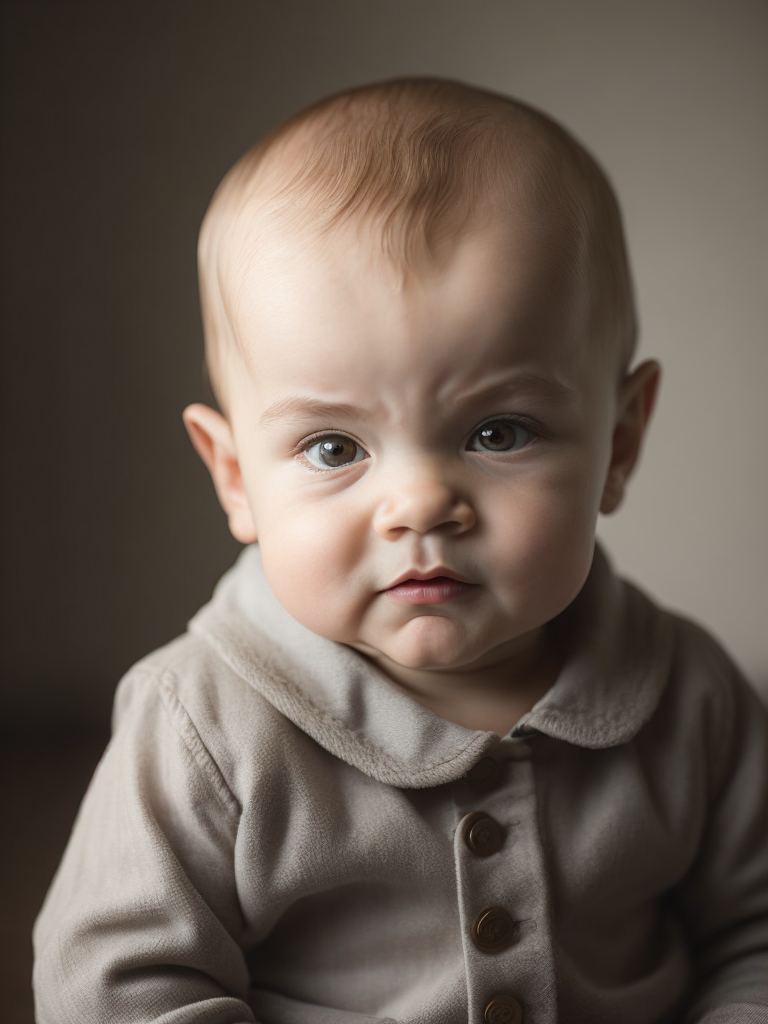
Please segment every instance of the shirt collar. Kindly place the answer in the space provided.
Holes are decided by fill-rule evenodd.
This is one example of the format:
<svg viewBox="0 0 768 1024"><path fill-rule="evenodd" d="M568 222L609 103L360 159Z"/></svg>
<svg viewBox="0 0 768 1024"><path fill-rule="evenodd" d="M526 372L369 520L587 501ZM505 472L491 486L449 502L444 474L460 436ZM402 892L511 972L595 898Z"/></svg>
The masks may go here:
<svg viewBox="0 0 768 1024"><path fill-rule="evenodd" d="M397 688L371 663L353 649L313 634L291 617L275 598L263 574L258 546L246 547L232 570L223 577L212 599L192 620L189 629L206 639L233 670L285 716L328 751L381 782L402 787L423 788L457 780L500 741L496 733L472 730L442 719ZM603 554L597 550L588 580L579 596L558 621L558 633L568 649L565 664L554 686L518 724L512 734L535 731L590 749L612 746L629 740L652 715L665 685L671 658L671 630L668 621L639 591L615 578Z"/></svg>
<svg viewBox="0 0 768 1024"><path fill-rule="evenodd" d="M615 576L605 555L598 546L587 582L577 598L557 621L557 632L565 646L565 661L556 683L520 722L516 730L536 731L576 745L596 749L612 746L629 741L651 717L657 706L668 680L673 652L673 632L671 618L662 612L637 588Z"/></svg>

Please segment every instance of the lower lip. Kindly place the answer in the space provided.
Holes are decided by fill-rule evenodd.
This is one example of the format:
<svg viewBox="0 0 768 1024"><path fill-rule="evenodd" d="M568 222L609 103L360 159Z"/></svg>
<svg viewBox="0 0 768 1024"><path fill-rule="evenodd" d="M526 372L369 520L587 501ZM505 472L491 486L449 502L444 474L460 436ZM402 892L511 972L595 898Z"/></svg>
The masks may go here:
<svg viewBox="0 0 768 1024"><path fill-rule="evenodd" d="M412 604L428 604L433 605L445 603L469 592L475 585L456 580L448 577L436 577L428 580L407 580L385 591L388 596L401 603Z"/></svg>

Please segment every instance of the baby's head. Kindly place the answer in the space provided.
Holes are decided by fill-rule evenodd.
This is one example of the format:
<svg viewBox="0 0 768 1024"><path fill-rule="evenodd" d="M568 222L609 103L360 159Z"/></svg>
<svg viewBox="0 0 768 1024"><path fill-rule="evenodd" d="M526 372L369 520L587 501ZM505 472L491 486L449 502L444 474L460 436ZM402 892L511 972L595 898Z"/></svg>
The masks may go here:
<svg viewBox="0 0 768 1024"><path fill-rule="evenodd" d="M590 305L588 328L590 339L603 342L623 368L629 362L636 338L632 290L619 212L610 186L597 164L569 134L541 113L502 96L445 80L405 79L359 88L330 97L293 117L247 152L224 179L208 210L200 237L200 275L208 366L220 398L226 395L226 367L231 356L243 355L235 310L250 271L271 261L276 245L285 256L287 247L330 242L345 229L362 234L389 264L390 278L404 278L451 255L469 231L488 221L508 220L516 229L522 221L534 229L536 242L554 247Z"/></svg>
<svg viewBox="0 0 768 1024"><path fill-rule="evenodd" d="M543 627L574 600L591 565L597 514L615 509L635 463L659 373L651 362L628 374L636 336L632 292L618 208L606 179L592 159L565 131L536 111L494 94L442 80L403 80L341 93L294 117L243 157L219 187L201 231L200 270L208 365L224 416L198 404L184 414L193 440L211 472L234 535L243 542L259 541L267 579L282 605L309 629L360 650L403 683L426 674L459 674L521 664L539 647Z"/></svg>

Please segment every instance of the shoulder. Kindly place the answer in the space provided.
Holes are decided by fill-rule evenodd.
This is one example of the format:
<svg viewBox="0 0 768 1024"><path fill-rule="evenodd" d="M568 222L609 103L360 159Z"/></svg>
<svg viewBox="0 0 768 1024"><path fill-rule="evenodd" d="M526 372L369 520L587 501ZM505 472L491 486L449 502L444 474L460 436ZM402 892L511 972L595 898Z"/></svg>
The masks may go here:
<svg viewBox="0 0 768 1024"><path fill-rule="evenodd" d="M148 655L131 668L118 685L113 712L113 743L120 743L124 736L142 756L150 759L180 757L197 765L196 770L206 776L226 803L241 807L256 785L274 782L276 765L295 764L312 741L269 702L248 679L243 678L203 636L190 632ZM172 745L166 738L169 732L173 738Z"/></svg>
<svg viewBox="0 0 768 1024"><path fill-rule="evenodd" d="M699 624L679 614L660 610L659 614L665 616L671 624L673 639L673 656L670 669L670 683L684 693L691 709L698 708L704 713L717 717L720 729L730 728L741 707L745 706L755 710L762 718L764 707L755 689L747 680L739 667L717 639Z"/></svg>
<svg viewBox="0 0 768 1024"><path fill-rule="evenodd" d="M652 736L674 736L677 749L686 751L690 758L697 760L710 783L710 795L716 796L732 769L735 761L742 757L749 743L768 748L768 712L756 691L718 640L704 628L687 617L661 608L643 594L654 615L664 620L671 637L671 656L666 684L655 714L647 725Z"/></svg>

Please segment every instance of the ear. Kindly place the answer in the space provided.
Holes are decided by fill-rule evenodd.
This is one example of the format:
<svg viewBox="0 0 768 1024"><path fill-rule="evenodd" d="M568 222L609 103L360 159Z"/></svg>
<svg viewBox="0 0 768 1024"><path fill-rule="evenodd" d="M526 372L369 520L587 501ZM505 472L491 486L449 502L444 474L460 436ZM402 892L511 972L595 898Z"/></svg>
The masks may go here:
<svg viewBox="0 0 768 1024"><path fill-rule="evenodd" d="M645 431L653 409L660 379L660 365L650 360L642 363L622 381L619 391L616 419L613 433L611 458L600 506L600 512L609 514L616 510L622 501L628 481L638 460Z"/></svg>
<svg viewBox="0 0 768 1024"><path fill-rule="evenodd" d="M257 538L254 520L245 491L231 427L226 419L218 412L202 404L194 404L184 409L183 420L193 445L210 472L219 500L228 518L230 531L237 540L246 544L254 542Z"/></svg>

